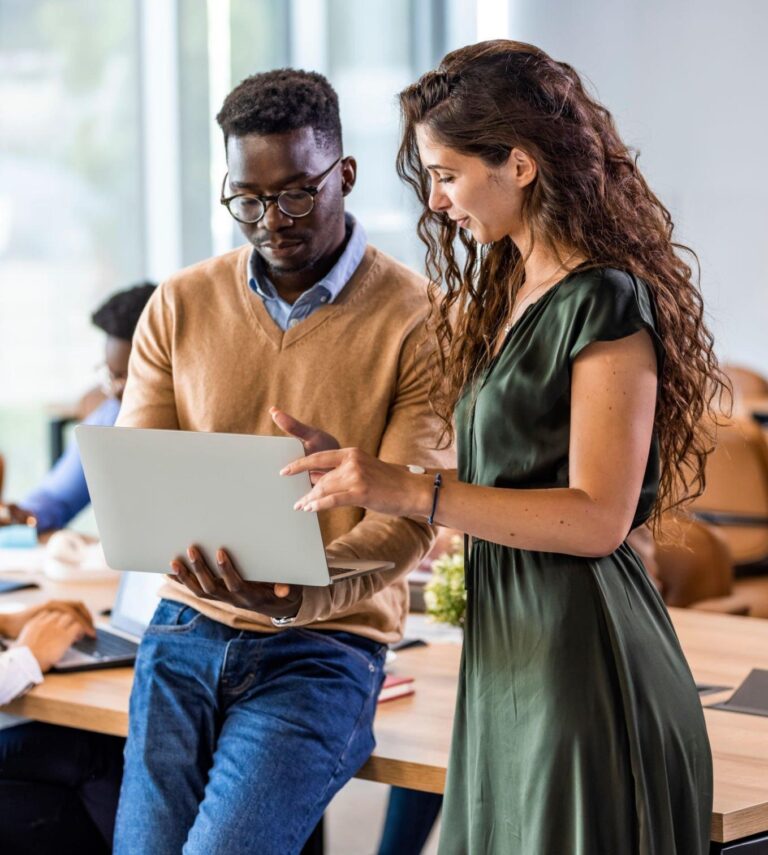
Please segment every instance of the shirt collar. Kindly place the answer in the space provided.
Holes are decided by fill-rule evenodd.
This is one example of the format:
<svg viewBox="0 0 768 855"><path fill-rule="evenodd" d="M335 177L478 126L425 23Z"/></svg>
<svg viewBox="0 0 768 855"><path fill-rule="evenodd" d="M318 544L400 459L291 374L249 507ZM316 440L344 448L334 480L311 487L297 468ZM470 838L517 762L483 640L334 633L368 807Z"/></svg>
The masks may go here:
<svg viewBox="0 0 768 855"><path fill-rule="evenodd" d="M345 213L346 232L348 236L345 248L335 265L322 279L315 283L306 293L323 288L328 294L327 303L332 303L350 280L362 260L367 244L367 235L363 227L350 213ZM266 273L263 262L257 252L253 249L249 262L249 287L265 300L279 299L276 289Z"/></svg>

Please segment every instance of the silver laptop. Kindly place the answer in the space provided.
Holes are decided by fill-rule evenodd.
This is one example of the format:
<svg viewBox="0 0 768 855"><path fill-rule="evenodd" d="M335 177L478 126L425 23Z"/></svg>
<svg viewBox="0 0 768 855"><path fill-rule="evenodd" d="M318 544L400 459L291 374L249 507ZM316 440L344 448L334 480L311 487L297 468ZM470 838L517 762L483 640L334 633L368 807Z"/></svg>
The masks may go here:
<svg viewBox="0 0 768 855"><path fill-rule="evenodd" d="M296 438L93 426L81 425L74 430L107 563L113 569L167 574L171 559L185 555L187 547L195 543L211 561L218 548L226 547L244 578L251 581L323 586L354 576L390 569L395 565L387 560L327 560L317 515L293 510L294 503L311 489L308 473L287 477L278 475L282 467L304 455L302 444Z"/></svg>
<svg viewBox="0 0 768 855"><path fill-rule="evenodd" d="M151 619L160 598L158 594L162 581L155 576L126 572L121 576L115 601L107 624L97 623L95 639L85 637L69 648L52 670L66 672L132 665L142 636Z"/></svg>

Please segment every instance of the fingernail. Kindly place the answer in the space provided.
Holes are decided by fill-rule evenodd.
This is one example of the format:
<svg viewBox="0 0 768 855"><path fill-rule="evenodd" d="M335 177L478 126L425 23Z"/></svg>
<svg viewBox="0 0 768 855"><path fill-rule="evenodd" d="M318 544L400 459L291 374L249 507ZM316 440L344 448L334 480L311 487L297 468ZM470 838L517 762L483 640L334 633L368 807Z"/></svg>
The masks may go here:
<svg viewBox="0 0 768 855"><path fill-rule="evenodd" d="M197 559L197 552L195 548L190 546L187 550L187 554L189 558L189 559L193 561Z"/></svg>
<svg viewBox="0 0 768 855"><path fill-rule="evenodd" d="M216 560L219 565L223 565L225 561L225 556L223 550L219 549L216 554Z"/></svg>
<svg viewBox="0 0 768 855"><path fill-rule="evenodd" d="M281 469L279 473L281 476L286 474L288 471L288 467L283 467L285 468Z"/></svg>
<svg viewBox="0 0 768 855"><path fill-rule="evenodd" d="M304 512L314 512L315 510L315 505L314 503L310 503L303 507Z"/></svg>
<svg viewBox="0 0 768 855"><path fill-rule="evenodd" d="M296 510L300 510L302 509L302 505L301 501L298 501L294 504L293 509Z"/></svg>
<svg viewBox="0 0 768 855"><path fill-rule="evenodd" d="M180 571L180 567L179 563L174 561L170 563L171 573L175 575L178 575Z"/></svg>

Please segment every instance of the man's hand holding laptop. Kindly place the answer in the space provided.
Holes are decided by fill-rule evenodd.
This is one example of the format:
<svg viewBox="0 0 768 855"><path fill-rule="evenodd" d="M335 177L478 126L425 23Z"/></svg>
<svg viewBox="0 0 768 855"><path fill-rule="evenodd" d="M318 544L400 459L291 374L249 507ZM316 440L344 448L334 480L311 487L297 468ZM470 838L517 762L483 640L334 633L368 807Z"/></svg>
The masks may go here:
<svg viewBox="0 0 768 855"><path fill-rule="evenodd" d="M171 562L171 578L182 583L193 593L202 598L222 601L237 607L258 612L272 618L287 618L297 614L301 606L303 595L301 586L246 581L239 572L233 559L224 548L219 548L215 557L216 573L211 568L211 563L203 554L198 546L193 544L188 548L186 557L179 556ZM305 424L273 406L270 413L275 424L287 434L301 440L306 456L323 451L339 449L340 445L335 437L317 428ZM310 474L311 483L315 484L326 472L314 469Z"/></svg>

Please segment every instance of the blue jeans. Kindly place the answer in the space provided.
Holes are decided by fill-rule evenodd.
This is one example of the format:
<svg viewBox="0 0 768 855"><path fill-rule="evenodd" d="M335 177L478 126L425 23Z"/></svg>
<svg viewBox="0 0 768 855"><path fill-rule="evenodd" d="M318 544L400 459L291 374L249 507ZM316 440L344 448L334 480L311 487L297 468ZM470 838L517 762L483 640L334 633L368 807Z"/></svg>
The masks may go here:
<svg viewBox="0 0 768 855"><path fill-rule="evenodd" d="M393 786L390 792L382 836L379 846L378 855L420 855L440 812L443 799L442 795Z"/></svg>
<svg viewBox="0 0 768 855"><path fill-rule="evenodd" d="M130 726L114 843L115 855L205 855L251 853L286 855L299 852L335 793L362 766L375 745L371 726L382 681L385 647L362 637L340 632L289 629L273 634L239 631L205 617L191 607L164 600L160 603L138 651L130 709Z"/></svg>

